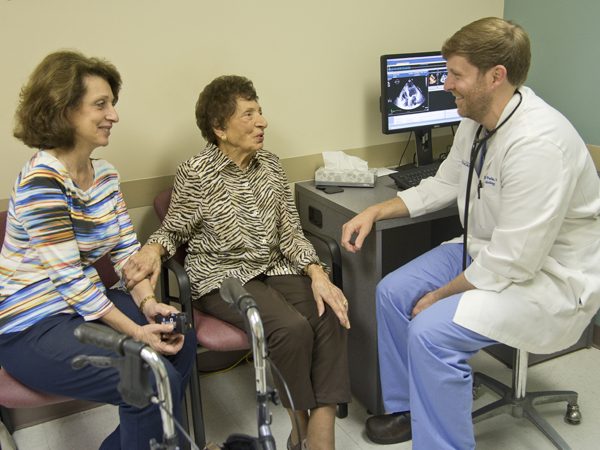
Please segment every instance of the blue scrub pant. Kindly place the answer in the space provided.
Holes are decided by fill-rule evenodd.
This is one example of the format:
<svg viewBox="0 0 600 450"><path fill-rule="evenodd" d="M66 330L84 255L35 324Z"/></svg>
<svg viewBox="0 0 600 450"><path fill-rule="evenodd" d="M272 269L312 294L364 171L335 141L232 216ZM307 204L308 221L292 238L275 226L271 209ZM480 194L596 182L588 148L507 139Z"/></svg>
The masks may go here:
<svg viewBox="0 0 600 450"><path fill-rule="evenodd" d="M101 369L91 366L78 370L71 369L71 360L78 355L118 357L115 353L89 344L82 344L74 337L74 329L85 321L78 314L58 314L42 320L23 331L0 335L0 364L19 381L39 391L82 400L119 405L120 424L112 434L108 436L102 444L100 449L131 449L148 450L150 438L155 438L161 443L163 436L162 424L158 406L153 405L140 409L125 403L116 388L121 378L116 368ZM184 346L176 355L162 357L168 372L173 402L173 412L177 420L182 423L181 404L191 374L197 346L196 334L192 331L185 336ZM146 318L140 314L139 310L130 296L122 291L109 290L107 294L116 307L135 322L141 325L147 324ZM156 390L154 377L151 373L150 379Z"/></svg>
<svg viewBox="0 0 600 450"><path fill-rule="evenodd" d="M455 295L439 301L423 311L412 321L411 316L414 306L425 294L446 284L462 272L462 244L444 244L419 257L385 277L376 288L379 359L384 405L388 412L411 411L413 450L475 449L475 444L471 414L473 401L471 367L465 362L480 349L498 342L471 331L454 323L453 318L462 294Z"/></svg>

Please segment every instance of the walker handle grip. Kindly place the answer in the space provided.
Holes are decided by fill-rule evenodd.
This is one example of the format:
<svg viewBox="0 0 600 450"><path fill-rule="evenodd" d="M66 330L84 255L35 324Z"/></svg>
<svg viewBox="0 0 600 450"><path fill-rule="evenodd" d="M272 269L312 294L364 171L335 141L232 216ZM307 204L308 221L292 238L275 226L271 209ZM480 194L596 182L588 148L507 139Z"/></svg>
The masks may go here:
<svg viewBox="0 0 600 450"><path fill-rule="evenodd" d="M123 345L126 340L132 339L129 335L124 335L107 326L94 323L83 323L76 328L74 332L75 336L81 343L94 345L114 352L122 356L124 355L123 350Z"/></svg>

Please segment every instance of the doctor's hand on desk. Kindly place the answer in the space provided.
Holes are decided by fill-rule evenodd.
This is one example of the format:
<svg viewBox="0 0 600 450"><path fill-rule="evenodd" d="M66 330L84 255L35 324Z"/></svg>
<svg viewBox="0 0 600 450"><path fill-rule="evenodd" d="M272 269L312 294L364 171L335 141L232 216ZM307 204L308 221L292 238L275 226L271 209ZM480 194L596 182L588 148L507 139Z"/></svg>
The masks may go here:
<svg viewBox="0 0 600 450"><path fill-rule="evenodd" d="M355 253L360 250L365 239L371 230L374 222L375 221L373 213L367 209L353 218L353 219L343 225L342 232L341 245L347 250L352 253ZM351 239L356 233L356 237L352 243Z"/></svg>
<svg viewBox="0 0 600 450"><path fill-rule="evenodd" d="M341 244L347 250L353 253L361 249L364 241L371 230L374 223L380 220L408 216L409 212L403 200L399 197L394 198L367 208L344 225L343 224ZM351 240L355 233L357 238L352 243Z"/></svg>

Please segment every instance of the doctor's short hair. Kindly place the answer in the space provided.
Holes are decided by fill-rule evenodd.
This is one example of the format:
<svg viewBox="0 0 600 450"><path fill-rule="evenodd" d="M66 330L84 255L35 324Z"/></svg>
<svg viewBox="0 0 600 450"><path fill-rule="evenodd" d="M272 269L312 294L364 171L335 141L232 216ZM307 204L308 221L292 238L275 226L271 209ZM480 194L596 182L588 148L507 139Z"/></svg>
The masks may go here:
<svg viewBox="0 0 600 450"><path fill-rule="evenodd" d="M232 75L225 75L216 78L204 88L200 94L196 104L196 123L206 141L214 145L218 145L218 140L213 128L225 130L230 119L237 109L237 100L241 99L249 101L258 101L258 96L251 80L242 76Z"/></svg>
<svg viewBox="0 0 600 450"><path fill-rule="evenodd" d="M15 126L12 135L31 148L46 149L60 148L66 150L72 149L75 144L75 130L70 120L71 113L79 109L87 90L86 78L90 76L99 76L109 84L116 104L121 86L121 77L115 66L105 60L93 57L87 57L76 51L66 51L62 50L47 55L35 69L20 92L20 101L15 114Z"/></svg>
<svg viewBox="0 0 600 450"><path fill-rule="evenodd" d="M529 37L522 27L514 22L494 17L488 17L476 21L463 27L444 43L442 49L442 55L447 60L454 55L464 57L469 63L477 68L481 75L497 65L502 65L506 68L508 81L515 87L522 86L527 77L531 59L530 41Z"/></svg>

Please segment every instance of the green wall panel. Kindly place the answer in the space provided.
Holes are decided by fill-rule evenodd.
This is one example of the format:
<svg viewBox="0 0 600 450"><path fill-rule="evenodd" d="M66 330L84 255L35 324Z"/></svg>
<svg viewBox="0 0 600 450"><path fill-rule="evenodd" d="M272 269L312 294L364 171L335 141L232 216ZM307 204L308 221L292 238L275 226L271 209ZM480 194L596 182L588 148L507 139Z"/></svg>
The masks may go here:
<svg viewBox="0 0 600 450"><path fill-rule="evenodd" d="M545 100L564 114L574 125L587 144L600 145L600 40L598 36L598 20L600 16L600 0L504 0L504 18L513 20L521 25L530 36L532 47L532 64L526 84Z"/></svg>
<svg viewBox="0 0 600 450"><path fill-rule="evenodd" d="M571 121L587 144L600 145L600 41L598 37L597 24L600 14L600 0L504 0L504 18L513 20L522 26L530 36L532 48L532 63L526 84L545 100L560 111ZM595 324L600 325L600 312L595 317Z"/></svg>

